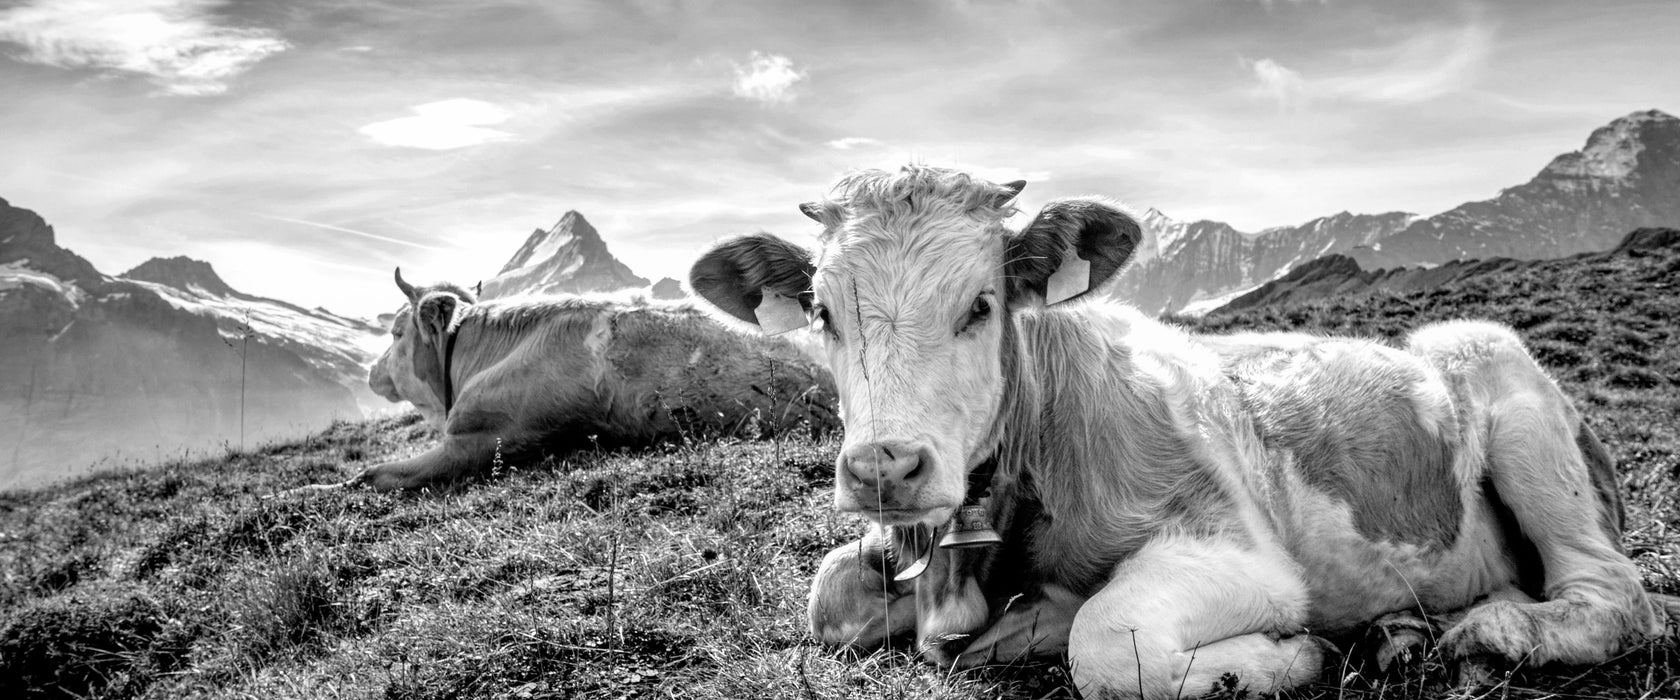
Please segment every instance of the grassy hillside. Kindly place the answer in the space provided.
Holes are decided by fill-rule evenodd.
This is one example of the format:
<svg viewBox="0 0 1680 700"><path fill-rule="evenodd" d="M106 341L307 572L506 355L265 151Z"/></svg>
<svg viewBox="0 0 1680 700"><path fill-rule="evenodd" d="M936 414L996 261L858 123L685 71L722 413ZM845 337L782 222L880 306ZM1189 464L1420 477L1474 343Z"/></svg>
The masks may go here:
<svg viewBox="0 0 1680 700"><path fill-rule="evenodd" d="M1056 664L950 673L922 666L898 651L840 659L810 644L803 629L805 587L821 554L856 535L858 523L829 511L834 440L688 442L645 452L587 453L530 464L503 464L491 478L424 494L392 495L358 491L265 501L268 494L422 449L430 435L413 417L341 426L309 439L245 454L102 476L0 497L0 697L140 697L629 698L1068 698L1064 671ZM1489 277L1425 293L1248 312L1193 321L1204 329L1301 328L1391 336L1424 321L1469 315L1515 324L1577 400L1621 464L1630 517L1626 543L1653 589L1680 594L1680 539L1675 482L1680 478L1680 348L1680 251L1664 248L1558 263L1513 278ZM1663 639L1596 669L1520 669L1487 697L1680 697L1679 646ZM1433 660L1401 677L1378 679L1355 674L1294 697L1436 697L1446 692L1447 672Z"/></svg>

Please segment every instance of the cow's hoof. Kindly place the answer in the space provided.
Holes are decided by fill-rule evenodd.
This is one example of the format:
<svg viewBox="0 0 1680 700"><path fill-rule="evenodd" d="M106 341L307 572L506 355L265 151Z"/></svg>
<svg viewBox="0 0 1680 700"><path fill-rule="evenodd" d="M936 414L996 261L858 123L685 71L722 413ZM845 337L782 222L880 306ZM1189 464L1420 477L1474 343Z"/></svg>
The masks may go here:
<svg viewBox="0 0 1680 700"><path fill-rule="evenodd" d="M1385 674L1404 670L1423 659L1433 634L1432 628L1426 620L1409 612L1398 612L1386 615L1373 622L1370 635L1375 645L1373 657L1379 671Z"/></svg>
<svg viewBox="0 0 1680 700"><path fill-rule="evenodd" d="M1492 601L1474 608L1456 625L1442 636L1439 644L1444 657L1449 660L1472 659L1480 657L1495 657L1515 664L1527 657L1537 646L1538 629L1536 621L1520 604L1507 601Z"/></svg>
<svg viewBox="0 0 1680 700"><path fill-rule="evenodd" d="M1501 670L1506 664L1500 659L1488 656L1459 658L1452 666L1452 673L1456 688L1467 693L1497 685L1507 674Z"/></svg>

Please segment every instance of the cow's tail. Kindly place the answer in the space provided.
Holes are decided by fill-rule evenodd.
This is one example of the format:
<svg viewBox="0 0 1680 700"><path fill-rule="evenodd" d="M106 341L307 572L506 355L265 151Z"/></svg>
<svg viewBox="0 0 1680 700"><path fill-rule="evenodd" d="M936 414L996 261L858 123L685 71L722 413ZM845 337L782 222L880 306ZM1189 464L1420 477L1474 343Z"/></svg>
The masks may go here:
<svg viewBox="0 0 1680 700"><path fill-rule="evenodd" d="M1599 522L1618 552L1622 552L1621 539L1625 524L1625 510L1619 485L1615 461L1590 427L1583 419L1575 441L1582 454L1592 483L1599 497Z"/></svg>

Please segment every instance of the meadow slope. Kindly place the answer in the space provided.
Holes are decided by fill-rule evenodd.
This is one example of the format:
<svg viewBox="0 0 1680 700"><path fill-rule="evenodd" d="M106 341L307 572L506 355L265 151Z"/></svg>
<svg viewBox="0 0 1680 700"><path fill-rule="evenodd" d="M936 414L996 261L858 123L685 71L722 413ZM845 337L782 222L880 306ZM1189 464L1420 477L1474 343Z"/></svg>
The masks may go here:
<svg viewBox="0 0 1680 700"><path fill-rule="evenodd" d="M486 478L421 494L392 495L360 491L264 500L279 489L337 478L364 465L418 452L431 437L414 416L336 426L308 439L217 459L164 464L142 471L106 474L0 498L0 697L139 697L628 698L1073 698L1057 663L948 673L918 664L898 650L841 659L811 644L804 631L805 588L820 555L859 532L856 520L830 512L834 439L695 440L639 452L587 452L531 463L498 465ZM1208 330L1288 328L1392 337L1426 321L1462 317L1490 318L1515 325L1576 400L1620 463L1630 525L1624 542L1654 590L1680 594L1680 424L1680 288L1680 242L1539 265L1518 275L1479 277L1427 292L1254 310L1184 322ZM1680 697L1679 647L1669 638L1641 646L1609 664L1593 669L1518 669L1486 697ZM1420 698L1447 695L1448 670L1432 658L1395 678L1370 678L1349 667L1335 679L1289 697Z"/></svg>

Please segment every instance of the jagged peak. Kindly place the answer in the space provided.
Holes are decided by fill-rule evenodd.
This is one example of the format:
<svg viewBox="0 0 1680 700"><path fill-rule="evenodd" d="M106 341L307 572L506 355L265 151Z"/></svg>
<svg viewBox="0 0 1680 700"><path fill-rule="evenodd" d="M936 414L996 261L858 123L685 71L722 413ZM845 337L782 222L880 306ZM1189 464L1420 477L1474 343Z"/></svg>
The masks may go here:
<svg viewBox="0 0 1680 700"><path fill-rule="evenodd" d="M567 210L549 231L551 233L568 233L582 239L589 240L600 240L599 233L578 210Z"/></svg>
<svg viewBox="0 0 1680 700"><path fill-rule="evenodd" d="M234 290L222 280L209 263L183 256L164 258L153 257L119 276L127 279L157 283L188 292L195 286L206 292L221 296L235 294Z"/></svg>
<svg viewBox="0 0 1680 700"><path fill-rule="evenodd" d="M1558 156L1542 171L1542 175L1578 178L1585 177L1615 179L1626 177L1637 167L1640 155L1647 146L1645 132L1649 125L1670 125L1680 122L1679 118L1657 109L1652 109L1628 114L1594 130L1581 150Z"/></svg>

